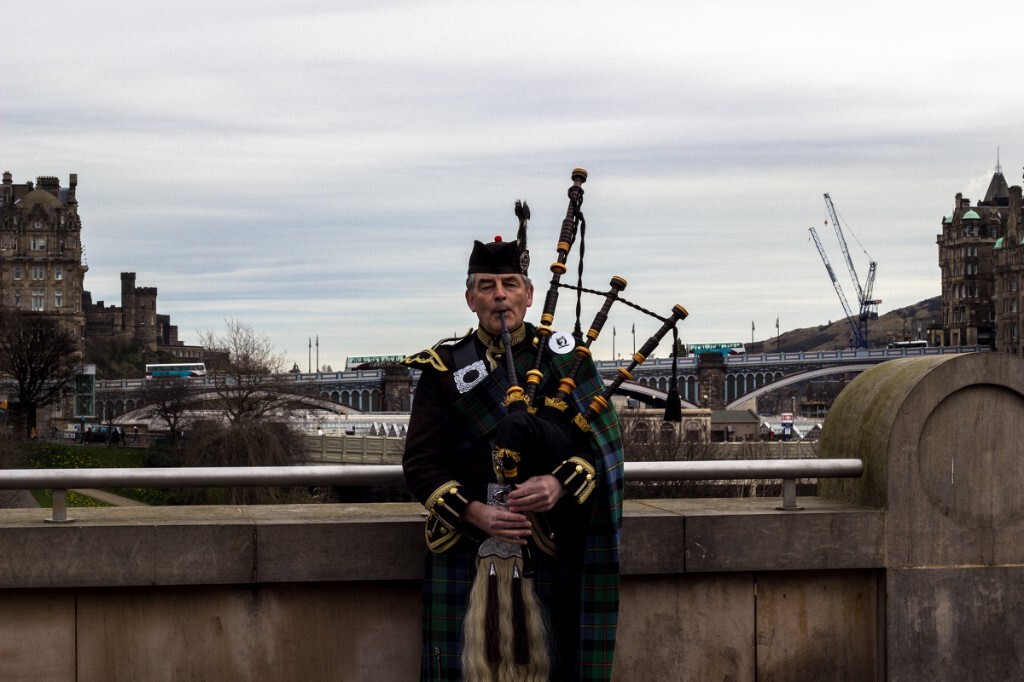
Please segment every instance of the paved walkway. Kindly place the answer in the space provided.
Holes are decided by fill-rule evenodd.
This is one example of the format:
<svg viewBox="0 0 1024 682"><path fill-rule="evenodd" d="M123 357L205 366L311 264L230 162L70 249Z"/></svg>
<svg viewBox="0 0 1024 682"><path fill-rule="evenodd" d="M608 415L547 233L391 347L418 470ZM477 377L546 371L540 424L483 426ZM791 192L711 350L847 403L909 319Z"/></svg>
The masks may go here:
<svg viewBox="0 0 1024 682"><path fill-rule="evenodd" d="M75 489L73 492L96 499L114 506L150 506L146 503L142 502L97 489Z"/></svg>
<svg viewBox="0 0 1024 682"><path fill-rule="evenodd" d="M38 503L28 490L0 490L0 508L39 508Z"/></svg>

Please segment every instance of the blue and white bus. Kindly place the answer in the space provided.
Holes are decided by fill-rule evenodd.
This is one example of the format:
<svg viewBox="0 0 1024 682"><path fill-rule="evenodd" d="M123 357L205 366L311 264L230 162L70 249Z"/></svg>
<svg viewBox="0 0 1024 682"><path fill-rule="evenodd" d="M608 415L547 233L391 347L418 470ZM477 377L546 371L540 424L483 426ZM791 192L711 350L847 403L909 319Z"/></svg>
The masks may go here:
<svg viewBox="0 0 1024 682"><path fill-rule="evenodd" d="M167 364L147 364L145 367L145 375L147 379L168 377L177 378L193 378L206 376L206 369L204 363L169 363Z"/></svg>

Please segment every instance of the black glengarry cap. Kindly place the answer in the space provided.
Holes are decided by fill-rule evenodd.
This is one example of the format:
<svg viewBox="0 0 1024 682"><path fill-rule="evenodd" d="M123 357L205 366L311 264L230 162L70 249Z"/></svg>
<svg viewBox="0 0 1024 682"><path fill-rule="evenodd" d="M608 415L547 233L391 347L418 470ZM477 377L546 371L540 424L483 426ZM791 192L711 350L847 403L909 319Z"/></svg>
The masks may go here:
<svg viewBox="0 0 1024 682"><path fill-rule="evenodd" d="M529 259L529 250L520 249L517 241L511 242L504 242L500 236L496 236L492 242L485 244L478 240L474 241L474 245L469 260L467 274L515 274L528 275Z"/></svg>

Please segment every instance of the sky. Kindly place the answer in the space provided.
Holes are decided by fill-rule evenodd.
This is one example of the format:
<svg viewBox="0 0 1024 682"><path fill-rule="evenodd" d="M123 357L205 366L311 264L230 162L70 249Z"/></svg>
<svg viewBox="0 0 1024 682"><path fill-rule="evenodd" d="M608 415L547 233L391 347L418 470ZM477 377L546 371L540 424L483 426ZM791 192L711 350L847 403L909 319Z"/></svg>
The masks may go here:
<svg viewBox="0 0 1024 682"><path fill-rule="evenodd" d="M815 226L851 305L857 300L822 198L828 192L837 207L860 279L875 260L880 314L940 295L936 236L959 191L974 202L982 198L998 162L1010 184L1022 184L1024 88L1018 87L1020 48L1007 27L1022 25L1024 6L1018 2L631 2L409 2L328 0L83 1L27 4L0 23L0 166L20 182L75 173L92 300L120 304L120 272L137 272L137 286L158 287L158 312L169 315L187 344L235 319L251 326L304 371L318 363L340 369L349 355L408 355L475 324L463 297L466 262L474 239L515 238L515 200L531 206L529 242L537 291L531 321L540 315L573 167L586 168L584 286L603 291L614 274L629 281L623 297L664 316L678 303L691 313L678 329L685 344L763 340L782 332L843 318L842 307L807 230ZM619 304L593 351L599 359L630 355L661 323ZM563 291L554 327L571 328L575 300ZM601 301L584 300L584 329ZM578 244L568 260L575 274Z"/></svg>

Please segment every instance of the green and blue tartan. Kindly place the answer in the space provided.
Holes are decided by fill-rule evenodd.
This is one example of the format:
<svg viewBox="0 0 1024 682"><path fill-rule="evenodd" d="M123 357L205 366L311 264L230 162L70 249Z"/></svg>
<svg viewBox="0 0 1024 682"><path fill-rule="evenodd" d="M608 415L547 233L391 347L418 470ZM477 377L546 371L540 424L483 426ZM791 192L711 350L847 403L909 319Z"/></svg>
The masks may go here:
<svg viewBox="0 0 1024 682"><path fill-rule="evenodd" d="M591 423L597 479L604 483L595 490L579 577L562 575L538 552L534 584L541 602L550 605L559 591L578 584L578 632L576 641L552 653L559 679L608 680L611 675L617 624L619 583L619 552L623 490L623 455L617 417L611 407ZM445 553L427 555L424 588L424 653L422 673L423 680L460 680L462 625L475 572L477 544L465 538ZM450 426L459 437L459 449L469 450L487 437L505 414L504 399L508 381L499 369L466 394L450 412ZM573 398L578 411L584 413L592 398L603 391L603 383L592 362L587 361L577 374ZM546 385L554 384L569 371L576 357L572 354L549 356L542 367ZM533 366L534 352L530 347L515 355L517 374L522 376ZM575 654L576 660L557 660Z"/></svg>

